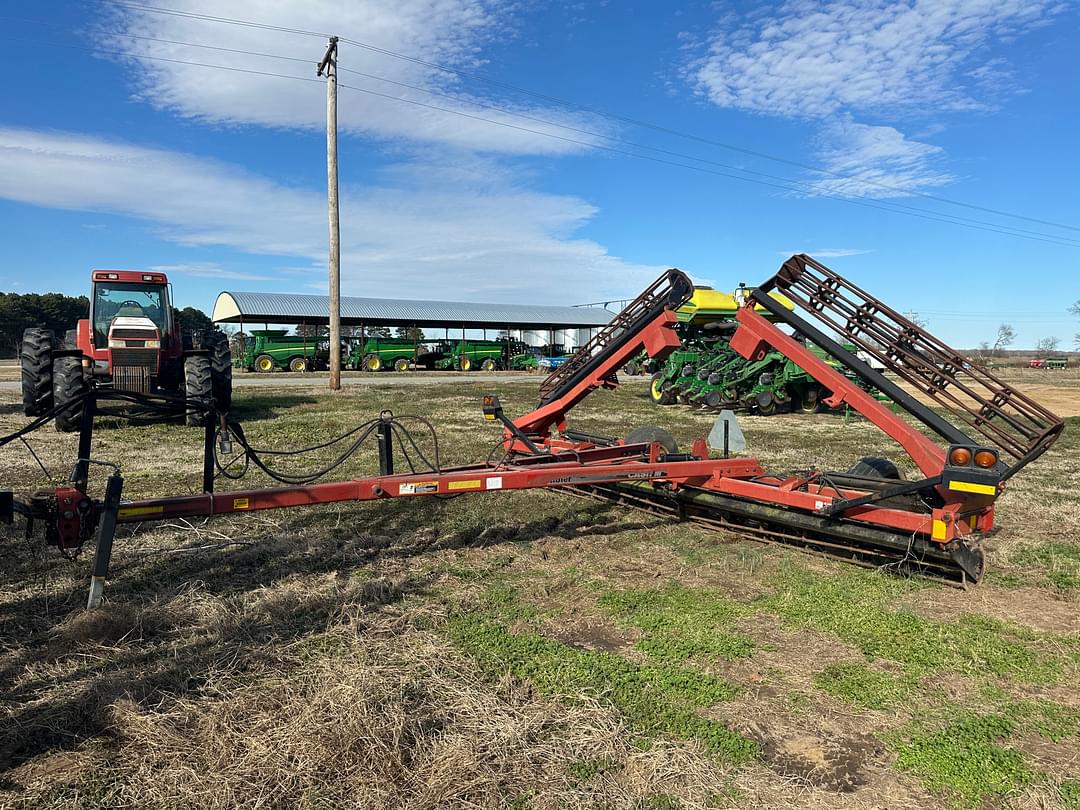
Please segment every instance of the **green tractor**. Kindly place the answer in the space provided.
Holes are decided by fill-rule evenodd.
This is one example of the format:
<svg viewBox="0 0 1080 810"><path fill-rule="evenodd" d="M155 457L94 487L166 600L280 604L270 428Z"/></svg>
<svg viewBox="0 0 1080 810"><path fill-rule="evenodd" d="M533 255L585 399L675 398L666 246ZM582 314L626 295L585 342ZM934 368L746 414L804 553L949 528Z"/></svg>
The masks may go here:
<svg viewBox="0 0 1080 810"><path fill-rule="evenodd" d="M827 409L824 402L829 393L799 366L779 352L771 351L759 360L748 361L732 349L729 342L738 325L734 318L739 306L735 296L700 287L688 303L677 311L677 329L683 348L672 353L661 367L653 368L639 358L630 362L627 372L651 367L650 396L659 405L687 404L715 411L726 409L748 411L763 415L792 410L811 413ZM816 346L808 344L811 351L836 368L843 368ZM789 308L793 308L791 302L777 292L770 295Z"/></svg>
<svg viewBox="0 0 1080 810"><path fill-rule="evenodd" d="M233 360L234 367L264 373L269 373L279 369L295 372L311 371L327 367L329 359L329 350L324 339L287 334L286 329L266 330L251 330L247 337L238 340L238 350Z"/></svg>

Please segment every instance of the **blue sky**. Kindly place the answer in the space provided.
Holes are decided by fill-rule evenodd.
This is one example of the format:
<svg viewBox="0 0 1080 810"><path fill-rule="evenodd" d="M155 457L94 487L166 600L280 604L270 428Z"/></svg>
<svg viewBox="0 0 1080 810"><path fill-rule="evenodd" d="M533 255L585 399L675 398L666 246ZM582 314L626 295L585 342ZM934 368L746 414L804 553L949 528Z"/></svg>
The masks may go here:
<svg viewBox="0 0 1080 810"><path fill-rule="evenodd" d="M0 10L6 78L0 90L0 290L85 292L90 267L162 268L171 274L179 304L209 309L222 288L314 292L325 289L324 85L242 71L263 71L313 80L323 38L195 18L208 14L342 36L340 95L343 293L359 295L574 303L632 296L668 265L721 288L764 280L791 252L809 252L903 311L916 311L944 340L964 348L989 339L1004 320L1017 327L1019 348L1051 334L1070 347L1079 325L1065 310L1080 294L1075 262L1080 255L1080 162L1076 158L1080 97L1074 61L1078 8L1055 0L936 0L932 2L790 2L777 4L431 0L376 2L162 0L154 5L185 14L155 13L136 3L5 4ZM940 197L1045 221L1034 222L949 204ZM719 143L773 156L781 162L722 147Z"/></svg>

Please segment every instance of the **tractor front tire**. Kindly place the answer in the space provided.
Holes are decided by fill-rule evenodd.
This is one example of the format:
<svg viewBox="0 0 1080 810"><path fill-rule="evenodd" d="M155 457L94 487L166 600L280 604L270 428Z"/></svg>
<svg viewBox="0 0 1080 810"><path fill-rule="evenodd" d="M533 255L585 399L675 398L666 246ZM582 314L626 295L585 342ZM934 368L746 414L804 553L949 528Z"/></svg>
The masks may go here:
<svg viewBox="0 0 1080 810"><path fill-rule="evenodd" d="M221 332L215 330L207 332L203 339L203 347L209 351L213 397L218 410L225 413L231 409L232 389L232 357L228 337Z"/></svg>
<svg viewBox="0 0 1080 810"><path fill-rule="evenodd" d="M39 416L51 409L53 404L53 363L52 359L53 335L51 329L31 328L24 331L20 354L22 400L24 414L29 417Z"/></svg>
<svg viewBox="0 0 1080 810"><path fill-rule="evenodd" d="M203 406L213 401L213 389L210 358L205 355L190 355L184 358L184 394L187 407L185 409L185 425L194 427L204 426L210 414Z"/></svg>
<svg viewBox="0 0 1080 810"><path fill-rule="evenodd" d="M491 372L496 370L496 363L492 358L487 358L482 361L481 366L481 370L487 372Z"/></svg>
<svg viewBox="0 0 1080 810"><path fill-rule="evenodd" d="M259 356L255 359L254 368L256 372L263 373L270 373L274 371L275 365L274 359L268 355L264 354Z"/></svg>
<svg viewBox="0 0 1080 810"><path fill-rule="evenodd" d="M396 372L405 372L409 370L410 366L409 361L405 358L397 358L394 362L393 367Z"/></svg>
<svg viewBox="0 0 1080 810"><path fill-rule="evenodd" d="M58 409L55 419L56 429L60 432L71 432L80 428L84 404L66 406L85 395L89 390L89 384L83 372L81 357L69 356L62 356L54 359L52 363L52 399Z"/></svg>

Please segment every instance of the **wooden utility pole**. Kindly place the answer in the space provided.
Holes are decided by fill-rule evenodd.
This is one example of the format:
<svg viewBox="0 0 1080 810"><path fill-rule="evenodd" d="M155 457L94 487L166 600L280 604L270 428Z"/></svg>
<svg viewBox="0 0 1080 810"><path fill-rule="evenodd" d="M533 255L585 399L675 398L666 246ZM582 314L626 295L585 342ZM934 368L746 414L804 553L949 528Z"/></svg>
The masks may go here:
<svg viewBox="0 0 1080 810"><path fill-rule="evenodd" d="M331 36L325 54L318 66L317 76L325 75L327 80L327 172L329 235L329 320L330 362L329 384L330 390L340 390L341 386L340 284L340 257L337 136L337 36Z"/></svg>

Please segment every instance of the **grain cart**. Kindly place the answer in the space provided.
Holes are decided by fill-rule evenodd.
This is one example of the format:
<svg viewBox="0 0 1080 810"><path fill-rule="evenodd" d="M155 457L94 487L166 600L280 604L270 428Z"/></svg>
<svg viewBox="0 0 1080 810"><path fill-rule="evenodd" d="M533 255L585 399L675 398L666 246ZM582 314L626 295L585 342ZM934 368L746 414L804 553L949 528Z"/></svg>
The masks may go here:
<svg viewBox="0 0 1080 810"><path fill-rule="evenodd" d="M250 330L248 338L244 340L242 354L234 360L234 365L247 370L263 373L270 373L277 369L285 369L292 372L301 372L325 368L329 361L329 350L325 343L317 338L298 335L288 335L285 329L275 330Z"/></svg>
<svg viewBox="0 0 1080 810"><path fill-rule="evenodd" d="M58 430L68 432L80 427L83 397L91 388L106 388L138 393L165 393L191 400L212 401L217 409L225 413L231 405L232 365L227 337L216 330L194 335L184 335L171 301L170 286L165 274L156 272L97 270L91 273L92 288L89 318L81 320L62 337L44 328L25 329L20 353L23 407L26 416L38 416L60 406L54 422ZM184 419L189 426L201 424L206 410L188 408Z"/></svg>

